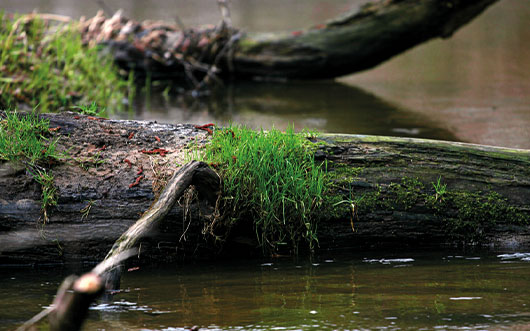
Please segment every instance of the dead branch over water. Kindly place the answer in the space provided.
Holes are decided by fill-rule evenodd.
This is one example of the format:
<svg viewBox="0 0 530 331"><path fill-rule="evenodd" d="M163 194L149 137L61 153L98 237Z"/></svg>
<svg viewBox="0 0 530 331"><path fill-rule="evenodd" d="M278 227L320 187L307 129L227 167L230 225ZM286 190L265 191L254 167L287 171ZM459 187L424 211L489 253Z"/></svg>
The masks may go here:
<svg viewBox="0 0 530 331"><path fill-rule="evenodd" d="M220 192L220 177L203 162L192 161L181 167L170 179L158 198L137 222L118 238L104 260L89 272L79 277L72 275L65 279L59 289L51 307L44 310L23 324L18 330L28 330L33 328L44 318L48 316L51 330L56 331L69 330L79 330L87 314L90 305L106 289L111 291L119 288L121 266L124 261L137 253L137 243L152 232L165 217L176 202L190 185L194 185L214 205Z"/></svg>
<svg viewBox="0 0 530 331"><path fill-rule="evenodd" d="M224 78L295 79L313 79L332 78L368 69L404 51L433 38L447 38L497 0L477 0L467 1L445 0L391 0L368 2L359 9L352 10L332 20L303 30L280 33L247 33L232 26L226 2L219 2L223 17L221 24L195 28L184 28L180 25L149 21L139 22L124 17L120 10L108 19L101 11L91 19L81 21L81 32L85 43L107 45L121 67L142 74L148 74L155 78L182 79L196 89L209 82Z"/></svg>

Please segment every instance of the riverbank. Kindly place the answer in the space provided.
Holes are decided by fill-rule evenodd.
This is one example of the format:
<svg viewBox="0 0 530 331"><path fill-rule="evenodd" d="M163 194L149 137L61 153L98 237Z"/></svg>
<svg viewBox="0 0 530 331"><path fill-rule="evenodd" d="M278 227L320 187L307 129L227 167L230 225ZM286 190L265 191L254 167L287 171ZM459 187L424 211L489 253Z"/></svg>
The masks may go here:
<svg viewBox="0 0 530 331"><path fill-rule="evenodd" d="M317 212L315 251L334 249L351 250L370 247L410 248L427 246L470 245L499 247L528 247L530 242L529 210L530 202L530 151L415 139L345 135L316 135L310 139L314 147L314 161L325 166L329 188ZM0 264L88 261L98 262L108 251L116 239L148 209L173 171L185 163L190 143L207 144L210 138L208 132L191 125L174 125L134 121L117 121L71 113L40 115L50 121L51 134L57 141L56 149L66 156L50 166L58 203L48 211L48 222L42 224L41 187L24 169L1 163L4 171L0 181L2 196L0 207L2 249ZM222 247L204 233L205 215L210 215L213 207L202 203L182 203L172 209L160 227L141 243L140 261L201 259L244 252L256 256L263 254L254 228L248 220L230 230ZM290 254L290 250L279 247L273 254Z"/></svg>

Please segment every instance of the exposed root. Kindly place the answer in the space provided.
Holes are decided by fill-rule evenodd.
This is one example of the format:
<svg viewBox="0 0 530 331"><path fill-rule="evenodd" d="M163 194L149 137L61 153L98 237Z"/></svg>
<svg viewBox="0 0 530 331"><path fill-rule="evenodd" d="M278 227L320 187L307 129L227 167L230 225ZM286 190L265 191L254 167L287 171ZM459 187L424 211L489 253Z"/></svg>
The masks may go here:
<svg viewBox="0 0 530 331"><path fill-rule="evenodd" d="M179 242L186 241L186 234L188 230L192 220L191 213L191 206L194 201L198 201L198 194L194 186L190 186L179 200L178 203L182 207L183 211L183 223L182 234L180 238L179 237ZM186 224L187 221L187 226Z"/></svg>

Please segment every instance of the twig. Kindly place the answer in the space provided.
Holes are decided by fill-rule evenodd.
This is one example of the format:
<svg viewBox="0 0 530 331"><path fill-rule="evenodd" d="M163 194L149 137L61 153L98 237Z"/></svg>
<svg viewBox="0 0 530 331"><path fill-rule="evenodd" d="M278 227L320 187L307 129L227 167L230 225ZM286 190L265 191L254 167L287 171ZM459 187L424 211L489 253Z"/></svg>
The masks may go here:
<svg viewBox="0 0 530 331"><path fill-rule="evenodd" d="M183 22L178 15L175 15L175 21L177 25L180 29L182 32L186 31L186 27Z"/></svg>

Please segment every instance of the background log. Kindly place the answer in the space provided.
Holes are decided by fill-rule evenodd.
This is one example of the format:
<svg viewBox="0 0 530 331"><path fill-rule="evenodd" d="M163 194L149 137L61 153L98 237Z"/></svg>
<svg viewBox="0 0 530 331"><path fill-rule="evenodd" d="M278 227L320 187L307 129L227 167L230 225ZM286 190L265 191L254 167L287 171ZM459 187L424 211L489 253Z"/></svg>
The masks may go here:
<svg viewBox="0 0 530 331"><path fill-rule="evenodd" d="M58 194L58 205L49 211L50 222L40 224L40 188L29 175L19 168L1 173L0 182L0 263L31 263L85 261L100 262L119 236L128 229L151 204L177 166L185 163L184 156L187 144L193 141L205 142L207 133L188 125L159 124L152 122L97 120L71 113L41 115L50 119L51 127L62 127L52 134L59 136L59 149L67 150L70 157L52 167ZM415 178L423 184L421 194L434 196L433 182L440 178L449 191L461 191L486 195L494 191L512 208L528 221L530 210L530 151L419 139L346 135L322 135L317 159L328 162L329 172L337 183L332 195L338 202L353 193L354 198L379 192L381 197L396 198L391 183L398 184L405 178ZM342 203L334 211L324 211L318 230L320 249L375 246L386 244L407 243L413 246L450 244L463 239L448 232L447 223L438 213L417 199L404 206L398 200L394 206L376 201L372 207L360 204L352 232L349 209ZM203 224L199 214L211 212L210 206L193 204L190 217L184 218L182 207L177 203L169 212L161 226L140 243L140 261L215 257L216 249L202 234ZM516 224L501 219L495 223L475 230L483 232L487 242L502 247L518 245L529 246L530 229L528 225ZM90 166L83 158L94 158L97 154L103 162ZM168 150L166 155L142 153L156 148ZM135 186L128 187L137 180L140 166L145 177ZM447 212L456 212L454 206L448 205Z"/></svg>
<svg viewBox="0 0 530 331"><path fill-rule="evenodd" d="M341 76L371 68L392 57L433 38L448 38L458 29L476 17L497 0L450 1L442 0L401 0L397 1L372 1L335 19L307 30L281 34L248 34L239 41L237 50L234 55L234 75L239 76L256 76L270 78L320 79Z"/></svg>
<svg viewBox="0 0 530 331"><path fill-rule="evenodd" d="M222 23L216 28L209 27L183 30L177 25L150 22L138 23L123 17L121 10L111 18L105 18L102 12L90 20L83 22L81 30L84 41L91 44L98 43L107 45L115 60L122 68L135 71L135 76L147 74L153 79L186 80L194 89L200 89L214 77L235 78L256 78L268 80L303 79L324 79L337 77L369 69L415 46L434 38L448 38L458 29L473 19L498 0L373 0L353 9L336 18L305 30L279 33L247 33Z"/></svg>

